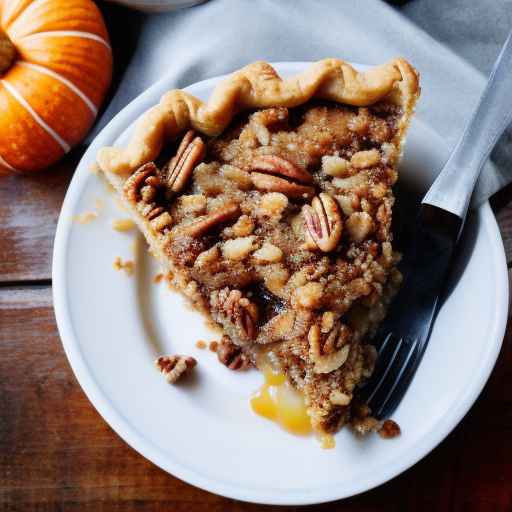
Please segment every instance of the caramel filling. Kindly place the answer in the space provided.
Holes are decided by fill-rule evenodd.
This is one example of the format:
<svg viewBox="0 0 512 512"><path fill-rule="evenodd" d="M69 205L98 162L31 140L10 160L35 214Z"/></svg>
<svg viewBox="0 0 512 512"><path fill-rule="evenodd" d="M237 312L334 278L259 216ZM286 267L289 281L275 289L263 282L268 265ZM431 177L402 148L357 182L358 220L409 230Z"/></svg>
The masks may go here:
<svg viewBox="0 0 512 512"><path fill-rule="evenodd" d="M258 362L258 366L263 374L265 380L261 387L253 396L250 401L252 410L257 414L273 421L287 431L296 435L307 435L312 432L312 428L310 419L307 413L304 397L301 392L293 388L289 383L284 374L275 370L264 355Z"/></svg>
<svg viewBox="0 0 512 512"><path fill-rule="evenodd" d="M304 436L311 434L313 430L303 394L292 386L281 371L275 369L270 360L267 353L263 353L257 360L257 365L264 377L264 382L261 386L253 395L250 401L251 408L255 413L276 423L285 430L295 435ZM323 449L331 449L335 447L335 439L331 434L315 432L315 436Z"/></svg>

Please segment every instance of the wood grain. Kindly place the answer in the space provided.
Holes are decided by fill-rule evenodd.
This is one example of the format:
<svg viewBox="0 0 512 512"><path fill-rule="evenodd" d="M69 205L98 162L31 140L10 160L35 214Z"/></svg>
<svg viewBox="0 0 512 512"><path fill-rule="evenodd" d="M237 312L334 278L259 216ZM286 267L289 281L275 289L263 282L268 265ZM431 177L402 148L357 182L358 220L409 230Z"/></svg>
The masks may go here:
<svg viewBox="0 0 512 512"><path fill-rule="evenodd" d="M0 292L0 511L110 511L133 510L156 511L227 511L279 510L279 507L260 507L222 498L192 487L163 472L126 445L105 423L90 404L75 379L63 352L55 324L50 288L46 286L3 287ZM466 418L441 446L410 470L387 484L365 494L338 503L290 510L397 511L504 511L512 508L512 487L508 484L512 478L512 396L506 383L512 382L512 330L509 326L503 349L494 372L481 397Z"/></svg>
<svg viewBox="0 0 512 512"><path fill-rule="evenodd" d="M61 206L75 167L82 152L75 151L59 164L43 173L24 176L12 176L0 178L0 282L12 282L24 280L46 280L51 278L51 259L56 226Z"/></svg>

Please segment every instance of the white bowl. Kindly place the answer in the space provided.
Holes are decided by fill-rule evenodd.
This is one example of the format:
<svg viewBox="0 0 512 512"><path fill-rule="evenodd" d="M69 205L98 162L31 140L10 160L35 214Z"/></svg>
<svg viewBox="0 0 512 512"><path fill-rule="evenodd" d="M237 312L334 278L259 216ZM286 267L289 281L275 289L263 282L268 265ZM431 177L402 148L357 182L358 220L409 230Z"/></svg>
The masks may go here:
<svg viewBox="0 0 512 512"><path fill-rule="evenodd" d="M185 307L181 298L151 281L159 269L141 246L134 256L130 250L133 237L111 231L111 219L126 216L115 209L102 181L88 171L100 146L125 143L136 119L172 85L164 78L121 111L93 142L80 163L69 188L58 223L53 260L53 286L56 317L64 348L77 378L92 403L108 423L128 444L166 471L198 487L239 500L273 504L306 504L324 502L354 495L384 483L416 463L445 438L471 407L488 379L499 352L507 321L508 297L507 267L501 238L489 204L484 204L470 219L451 289L438 316L427 352L407 394L394 416L403 429L400 437L386 442L375 436L360 441L346 429L336 435L336 449L322 451L314 439L295 437L249 411L248 398L262 381L258 373L236 374L219 365L213 354L195 348L194 341L217 336L207 330L200 316ZM448 157L442 141L434 131L416 119L411 128L401 169L401 181L424 190ZM187 353L199 359L196 380L184 387L170 387L153 368L153 360L159 353ZM85 226L72 222L72 215L91 209L99 196L109 199L96 220ZM115 256L136 260L136 276L129 278L111 268ZM218 78L192 85L188 90L199 97L208 98ZM303 70L307 63L277 63L276 68L284 76Z"/></svg>

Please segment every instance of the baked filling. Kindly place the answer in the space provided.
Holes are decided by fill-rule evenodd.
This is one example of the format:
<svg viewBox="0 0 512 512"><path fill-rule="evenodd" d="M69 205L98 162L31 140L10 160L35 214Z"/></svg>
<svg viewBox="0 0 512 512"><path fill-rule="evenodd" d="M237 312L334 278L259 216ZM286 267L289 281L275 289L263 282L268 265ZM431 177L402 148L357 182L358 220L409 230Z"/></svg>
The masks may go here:
<svg viewBox="0 0 512 512"><path fill-rule="evenodd" d="M236 116L231 108L229 122L215 133L196 122L195 129L183 130L174 143L159 143L138 162L132 150L131 168L126 170L127 153L106 153L98 157L101 168L130 207L134 217L167 270L174 288L183 293L194 307L222 328L224 335L217 351L219 360L234 371L256 365L264 372L284 375L289 386L301 392L314 431L332 434L349 420L363 426L361 408L351 406L358 387L372 372L377 353L369 342L401 280L391 230L393 191L403 139L418 92L416 73L394 63L399 72L393 82L383 73L381 83L372 84L380 93L369 95L367 90L346 103L332 100L326 92L303 101L261 101L263 108L242 108ZM351 70L357 75L356 86L369 88L370 79L341 64L342 77L332 75L333 85L350 87ZM260 64L252 89L263 79L270 91L272 79L283 83L269 66ZM158 123L153 114L152 124L146 123L145 144ZM200 114L189 108L191 118Z"/></svg>

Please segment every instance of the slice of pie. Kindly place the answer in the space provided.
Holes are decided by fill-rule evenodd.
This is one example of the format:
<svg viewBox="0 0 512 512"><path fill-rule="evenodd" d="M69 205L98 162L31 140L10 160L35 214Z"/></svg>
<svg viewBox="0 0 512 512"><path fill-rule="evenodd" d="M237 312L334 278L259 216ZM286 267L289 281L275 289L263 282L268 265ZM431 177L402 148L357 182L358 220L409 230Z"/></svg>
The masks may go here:
<svg viewBox="0 0 512 512"><path fill-rule="evenodd" d="M223 329L224 337L218 351L219 359L232 369L256 365L262 356L286 375L290 384L303 393L314 430L333 433L354 416L352 400L359 384L372 373L376 353L369 341L402 277L395 267L399 257L392 247L391 219L394 200L392 188L397 178L397 162L419 92L418 74L403 58L360 73L343 61L330 59L317 62L301 74L283 81L269 64L258 62L239 70L218 86L207 103L179 90L169 92L141 119L130 142L126 148L103 148L98 155L99 166L127 206L155 254L172 277L172 284L201 312Z"/></svg>

